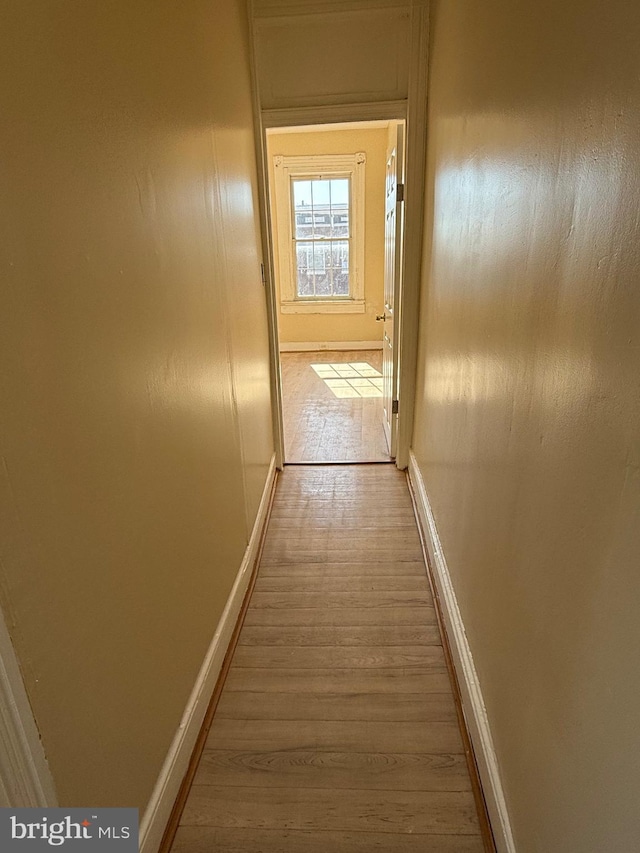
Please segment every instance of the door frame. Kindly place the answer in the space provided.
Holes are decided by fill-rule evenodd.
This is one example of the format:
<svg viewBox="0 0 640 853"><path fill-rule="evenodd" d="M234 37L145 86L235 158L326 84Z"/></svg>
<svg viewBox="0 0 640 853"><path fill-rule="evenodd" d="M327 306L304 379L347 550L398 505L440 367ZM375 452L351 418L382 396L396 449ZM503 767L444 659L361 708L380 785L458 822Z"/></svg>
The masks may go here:
<svg viewBox="0 0 640 853"><path fill-rule="evenodd" d="M261 229L270 355L270 371L272 402L272 420L277 469L282 470L285 461L282 404L282 389L278 325L278 308L270 211L267 150L267 130L282 127L303 127L308 125L385 120L405 120L405 162L404 239L399 301L397 390L399 399L395 465L401 469L407 469L412 439L416 386L420 286L421 282L426 163L427 81L429 34L428 9L420 4L411 8L412 32L408 99L400 101L331 104L320 106L261 110L253 40L253 27L249 27L255 141L258 169L258 206Z"/></svg>
<svg viewBox="0 0 640 853"><path fill-rule="evenodd" d="M398 389L399 375L399 355L397 342L400 338L399 325L402 317L401 306L401 298L396 301L396 293L401 297L402 291L402 269L404 226L404 196L405 176L404 172L405 150L406 122L395 122L391 132L391 124L388 129L385 162L385 238L384 301L382 317L383 323L383 354L382 358L383 390L383 427L392 460L397 459L397 425L398 415L394 411L396 402L399 398ZM394 175L393 196L390 195L389 170L390 156L394 156L393 177ZM387 230L389 211L393 211L393 234L391 240ZM389 345L391 341L391 376L389 380ZM389 320L392 339L387 333L387 324ZM387 245L392 242L393 246L393 255Z"/></svg>
<svg viewBox="0 0 640 853"><path fill-rule="evenodd" d="M53 778L45 754L43 745L23 679L19 663L5 619L4 611L0 607L0 807L30 807L35 808L56 807L58 803Z"/></svg>

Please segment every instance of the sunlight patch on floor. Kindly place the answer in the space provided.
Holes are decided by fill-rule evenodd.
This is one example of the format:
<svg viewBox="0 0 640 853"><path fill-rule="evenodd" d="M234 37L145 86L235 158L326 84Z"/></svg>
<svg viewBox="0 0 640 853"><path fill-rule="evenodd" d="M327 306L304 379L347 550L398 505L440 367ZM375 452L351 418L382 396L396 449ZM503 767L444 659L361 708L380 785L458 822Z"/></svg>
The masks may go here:
<svg viewBox="0 0 640 853"><path fill-rule="evenodd" d="M357 363L322 363L310 365L319 378L323 380L327 386L337 398L363 398L382 397L382 374L368 363L364 362Z"/></svg>

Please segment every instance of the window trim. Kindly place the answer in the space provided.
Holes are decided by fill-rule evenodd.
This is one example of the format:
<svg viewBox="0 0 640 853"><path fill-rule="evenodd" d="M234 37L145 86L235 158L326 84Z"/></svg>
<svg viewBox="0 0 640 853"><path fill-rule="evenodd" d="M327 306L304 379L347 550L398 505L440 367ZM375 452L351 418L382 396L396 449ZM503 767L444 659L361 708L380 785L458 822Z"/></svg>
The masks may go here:
<svg viewBox="0 0 640 853"><path fill-rule="evenodd" d="M278 266L280 288L280 312L285 313L365 313L364 284L364 258L365 169L366 157L364 152L342 155L326 155L274 156L274 203L277 227ZM350 295L346 297L331 296L314 298L297 296L295 253L293 249L295 243L292 233L293 214L291 184L292 178L335 178L349 177L351 186L350 212L352 233L349 261L349 281Z"/></svg>

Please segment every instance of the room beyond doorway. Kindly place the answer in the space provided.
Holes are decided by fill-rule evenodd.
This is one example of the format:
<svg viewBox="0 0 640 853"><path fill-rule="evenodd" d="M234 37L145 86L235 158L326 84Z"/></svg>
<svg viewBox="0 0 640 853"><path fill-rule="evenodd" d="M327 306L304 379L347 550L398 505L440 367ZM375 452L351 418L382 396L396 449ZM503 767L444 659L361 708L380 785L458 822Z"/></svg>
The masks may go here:
<svg viewBox="0 0 640 853"><path fill-rule="evenodd" d="M327 352L281 352L283 395L285 458L287 463L356 462L391 462L382 420L382 350L370 350Z"/></svg>
<svg viewBox="0 0 640 853"><path fill-rule="evenodd" d="M283 463L392 462L396 455L396 436L399 407L399 358L398 341L403 222L404 121L395 119L316 126L279 127L267 130L270 237L274 261L273 318L280 354L282 415Z"/></svg>

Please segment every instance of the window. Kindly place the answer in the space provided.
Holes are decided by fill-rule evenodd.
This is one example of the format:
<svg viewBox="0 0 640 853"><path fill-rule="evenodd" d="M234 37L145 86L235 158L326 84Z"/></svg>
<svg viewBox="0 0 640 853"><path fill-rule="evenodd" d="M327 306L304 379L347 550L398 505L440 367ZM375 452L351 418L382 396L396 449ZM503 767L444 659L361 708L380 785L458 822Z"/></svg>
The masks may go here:
<svg viewBox="0 0 640 853"><path fill-rule="evenodd" d="M276 156L274 162L276 179L274 196L281 297L282 313L340 313L361 312L365 311L363 274L364 258L364 176L365 154L358 153L353 155L339 155L290 157Z"/></svg>
<svg viewBox="0 0 640 853"><path fill-rule="evenodd" d="M349 222L350 177L336 178L291 178L293 216L295 221L292 232L296 261L295 282L297 299L333 297L349 298L350 294L350 275L349 264L351 236Z"/></svg>

